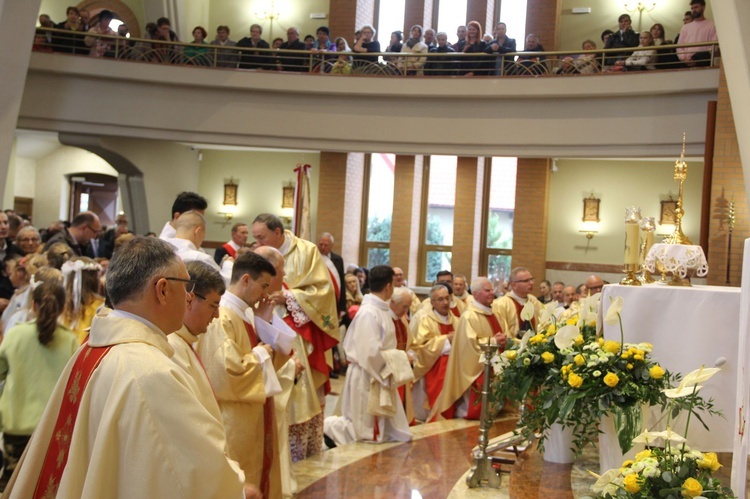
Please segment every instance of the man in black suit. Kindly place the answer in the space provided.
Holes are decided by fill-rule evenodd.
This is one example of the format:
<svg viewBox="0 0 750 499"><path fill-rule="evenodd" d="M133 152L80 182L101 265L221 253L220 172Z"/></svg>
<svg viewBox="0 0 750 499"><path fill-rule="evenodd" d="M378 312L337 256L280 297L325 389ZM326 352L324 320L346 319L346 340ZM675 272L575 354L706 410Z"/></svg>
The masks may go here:
<svg viewBox="0 0 750 499"><path fill-rule="evenodd" d="M58 242L62 242L68 245L77 256L92 256L89 244L90 241L98 237L102 234L101 224L98 216L91 211L86 211L80 213L73 218L69 229L64 228L47 241L44 247L45 252L54 244Z"/></svg>
<svg viewBox="0 0 750 499"><path fill-rule="evenodd" d="M332 280L338 292L337 299L337 309L340 315L346 311L346 291L344 288L344 271L343 258L339 255L332 252L334 244L334 237L329 233L325 232L320 235L317 245L320 252L332 276Z"/></svg>
<svg viewBox="0 0 750 499"><path fill-rule="evenodd" d="M619 29L608 38L604 49L609 49L633 47L637 47L640 43L639 34L634 32L631 26L632 22L629 14L622 14L618 19ZM607 66L614 65L617 60L623 60L630 56L633 52L622 52L607 56Z"/></svg>

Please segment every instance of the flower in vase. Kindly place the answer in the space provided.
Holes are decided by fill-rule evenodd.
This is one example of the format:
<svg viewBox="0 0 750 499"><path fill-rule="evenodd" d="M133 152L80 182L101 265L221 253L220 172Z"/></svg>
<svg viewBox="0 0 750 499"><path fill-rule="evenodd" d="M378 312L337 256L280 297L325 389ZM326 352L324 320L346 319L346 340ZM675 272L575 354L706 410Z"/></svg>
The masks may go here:
<svg viewBox="0 0 750 499"><path fill-rule="evenodd" d="M555 356L553 353L549 352L546 352L542 353L541 357L545 364L549 364L553 362L555 360Z"/></svg>
<svg viewBox="0 0 750 499"><path fill-rule="evenodd" d="M571 387L575 388L579 388L583 383L583 378L581 377L575 373L570 373L568 377L568 383Z"/></svg>
<svg viewBox="0 0 750 499"><path fill-rule="evenodd" d="M606 340L603 346L603 349L607 352L609 352L615 354L619 353L621 346L620 342L619 342L612 340Z"/></svg>
<svg viewBox="0 0 750 499"><path fill-rule="evenodd" d="M554 338L554 343L558 349L570 348L574 344L576 339L579 335L580 331L578 327L574 325L566 325L560 329L557 333Z"/></svg>
<svg viewBox="0 0 750 499"><path fill-rule="evenodd" d="M640 481L637 474L631 474L624 477L623 481L623 485L628 492L634 494L638 493L641 489Z"/></svg>
<svg viewBox="0 0 750 499"><path fill-rule="evenodd" d="M653 455L650 449L646 449L646 450L640 452L635 455L635 460L636 462L640 461L644 459L653 457Z"/></svg>
<svg viewBox="0 0 750 499"><path fill-rule="evenodd" d="M611 372L608 372L603 379L604 383L611 388L614 388L619 382L619 377L615 374Z"/></svg>
<svg viewBox="0 0 750 499"><path fill-rule="evenodd" d="M712 471L716 471L722 466L719 462L716 453L708 452L703 454L703 458L697 461L699 468L705 469L709 469Z"/></svg>
<svg viewBox="0 0 750 499"><path fill-rule="evenodd" d="M580 367L581 366L582 366L586 363L585 359L582 354L577 354L573 359L576 365Z"/></svg>
<svg viewBox="0 0 750 499"><path fill-rule="evenodd" d="M522 310L520 314L521 320L526 321L531 321L534 317L534 311L535 313L534 305L531 301L527 301Z"/></svg>
<svg viewBox="0 0 750 499"><path fill-rule="evenodd" d="M504 353L505 357L510 361L516 360L518 351L516 350L506 350Z"/></svg>
<svg viewBox="0 0 750 499"><path fill-rule="evenodd" d="M685 480L682 485L682 496L687 498L691 498L696 497L701 495L703 491L703 487L699 481L691 477Z"/></svg>
<svg viewBox="0 0 750 499"><path fill-rule="evenodd" d="M616 325L620 319L618 318L623 306L623 297L617 297L613 298L611 304L606 313L604 320L606 324L612 325Z"/></svg>
<svg viewBox="0 0 750 499"><path fill-rule="evenodd" d="M663 368L657 364L656 364L650 368L649 371L651 378L658 380L663 378L665 372Z"/></svg>

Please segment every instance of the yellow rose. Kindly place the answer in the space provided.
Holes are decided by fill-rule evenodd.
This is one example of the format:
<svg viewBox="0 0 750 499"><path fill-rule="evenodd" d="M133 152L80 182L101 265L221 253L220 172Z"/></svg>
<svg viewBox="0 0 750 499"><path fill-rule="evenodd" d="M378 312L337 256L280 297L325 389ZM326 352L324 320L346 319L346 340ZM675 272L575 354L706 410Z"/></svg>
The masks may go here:
<svg viewBox="0 0 750 499"><path fill-rule="evenodd" d="M619 382L619 378L616 374L609 372L606 375L603 380L606 385L612 388L616 386Z"/></svg>
<svg viewBox="0 0 750 499"><path fill-rule="evenodd" d="M621 358L626 359L627 359L632 355L628 352L624 352L621 354Z"/></svg>
<svg viewBox="0 0 750 499"><path fill-rule="evenodd" d="M635 462L638 462L644 459L652 457L652 455L651 450L647 449L645 450L640 452L635 455Z"/></svg>
<svg viewBox="0 0 750 499"><path fill-rule="evenodd" d="M542 353L541 357L545 364L547 364L551 363L555 360L555 356L553 353L549 352L546 352Z"/></svg>
<svg viewBox="0 0 750 499"><path fill-rule="evenodd" d="M548 337L554 335L556 332L556 327L554 323L552 325L551 323L547 330L547 335Z"/></svg>
<svg viewBox="0 0 750 499"><path fill-rule="evenodd" d="M627 468L631 466L635 462L632 460L627 460L622 464L622 468Z"/></svg>
<svg viewBox="0 0 750 499"><path fill-rule="evenodd" d="M584 341L583 335L581 335L579 334L575 339L575 345L578 346L582 345Z"/></svg>
<svg viewBox="0 0 750 499"><path fill-rule="evenodd" d="M664 369L660 366L658 364L653 366L649 369L649 373L651 377L652 378L657 380L662 379L665 373Z"/></svg>
<svg viewBox="0 0 750 499"><path fill-rule="evenodd" d="M506 358L511 361L516 360L517 356L517 350L509 350L505 352Z"/></svg>
<svg viewBox="0 0 750 499"><path fill-rule="evenodd" d="M529 339L529 343L532 344L537 344L542 342L545 338L545 336L541 334L536 334Z"/></svg>
<svg viewBox="0 0 750 499"><path fill-rule="evenodd" d="M608 340L604 342L603 349L608 352L615 354L619 353L621 346L621 345L618 341Z"/></svg>
<svg viewBox="0 0 750 499"><path fill-rule="evenodd" d="M687 478L682 485L682 496L688 498L696 497L702 494L703 488L700 482L693 478Z"/></svg>
<svg viewBox="0 0 750 499"><path fill-rule="evenodd" d="M569 377L568 378L568 383L571 387L575 388L579 388L582 384L583 382L583 378L578 375L574 373L570 373Z"/></svg>
<svg viewBox="0 0 750 499"><path fill-rule="evenodd" d="M716 471L722 466L719 462L716 453L710 452L706 453L703 453L703 459L697 461L698 467L705 469L709 469L712 471Z"/></svg>
<svg viewBox="0 0 750 499"><path fill-rule="evenodd" d="M644 359L645 358L641 355L636 354L633 358L638 361L643 361Z"/></svg>
<svg viewBox="0 0 750 499"><path fill-rule="evenodd" d="M577 354L574 358L574 361L577 366L582 366L585 364L585 360L583 356L581 354Z"/></svg>
<svg viewBox="0 0 750 499"><path fill-rule="evenodd" d="M639 482L639 477L635 472L624 477L623 484L625 488L629 493L636 494L641 490L641 486Z"/></svg>
<svg viewBox="0 0 750 499"><path fill-rule="evenodd" d="M643 350L639 349L637 349L636 352L637 355L644 356L645 354L645 352Z"/></svg>
<svg viewBox="0 0 750 499"><path fill-rule="evenodd" d="M626 366L626 367L628 370L632 370L633 368L634 367L632 363L628 363Z"/></svg>

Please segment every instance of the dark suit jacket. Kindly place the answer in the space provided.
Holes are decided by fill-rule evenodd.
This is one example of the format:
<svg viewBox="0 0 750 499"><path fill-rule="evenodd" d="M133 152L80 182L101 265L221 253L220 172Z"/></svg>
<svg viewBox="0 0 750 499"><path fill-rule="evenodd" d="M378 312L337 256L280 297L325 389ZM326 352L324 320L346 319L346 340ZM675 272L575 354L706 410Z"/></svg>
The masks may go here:
<svg viewBox="0 0 750 499"><path fill-rule="evenodd" d="M608 39L605 48L608 49L633 47L637 47L640 44L639 35L631 29L623 33L618 30ZM613 65L617 60L624 59L630 56L633 52L621 52L623 53L608 55L606 65Z"/></svg>
<svg viewBox="0 0 750 499"><path fill-rule="evenodd" d="M340 291L340 297L337 303L337 308L338 312L346 311L346 296L345 277L343 259L340 255L331 252L329 256L337 270L339 275L341 284Z"/></svg>
<svg viewBox="0 0 750 499"><path fill-rule="evenodd" d="M66 227L64 229L56 234L48 240L43 249L46 252L54 243L62 242L69 246L77 256L89 256L87 249L76 243Z"/></svg>

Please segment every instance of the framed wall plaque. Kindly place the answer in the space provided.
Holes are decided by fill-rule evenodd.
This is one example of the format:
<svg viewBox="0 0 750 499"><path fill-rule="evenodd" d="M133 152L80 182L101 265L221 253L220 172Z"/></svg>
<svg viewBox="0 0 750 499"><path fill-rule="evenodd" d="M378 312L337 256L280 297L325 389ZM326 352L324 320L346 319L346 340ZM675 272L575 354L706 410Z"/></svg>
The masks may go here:
<svg viewBox="0 0 750 499"><path fill-rule="evenodd" d="M600 199L596 198L592 195L589 197L583 199L583 215L582 222L600 222L599 213L600 203Z"/></svg>
<svg viewBox="0 0 750 499"><path fill-rule="evenodd" d="M669 200L661 201L660 225L666 225L664 224L674 225L676 221L675 211L677 207L677 201L671 199Z"/></svg>

